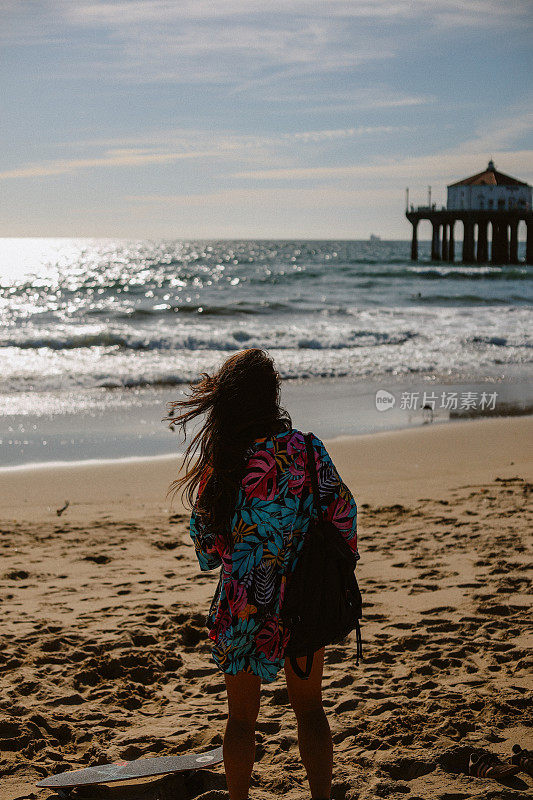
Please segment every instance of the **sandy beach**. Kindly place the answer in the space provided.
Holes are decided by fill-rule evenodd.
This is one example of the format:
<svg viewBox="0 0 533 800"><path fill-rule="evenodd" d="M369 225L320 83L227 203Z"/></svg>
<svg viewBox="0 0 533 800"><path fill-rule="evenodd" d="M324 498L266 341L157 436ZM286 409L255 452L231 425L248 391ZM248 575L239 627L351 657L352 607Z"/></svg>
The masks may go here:
<svg viewBox="0 0 533 800"><path fill-rule="evenodd" d="M352 639L327 650L324 686L335 749L334 800L407 797L411 800L518 800L531 794L533 779L522 772L504 785L464 774L470 749L483 746L507 758L514 743L533 748L527 625L530 552L533 417L514 417L434 424L411 429L332 439L324 442L358 503L360 552L358 574L365 604L363 624L364 662L356 668ZM1 635L0 800L56 797L32 785L47 774L115 760L204 750L221 743L225 717L223 681L210 659L203 619L218 575L199 573L188 531L188 515L177 501L172 507L164 492L179 468L177 457L2 470L0 477L2 631ZM258 800L281 796L294 800L308 796L283 678L263 688L252 796ZM149 798L224 798L222 766L199 773L189 780L164 778L133 790L89 791L79 797Z"/></svg>

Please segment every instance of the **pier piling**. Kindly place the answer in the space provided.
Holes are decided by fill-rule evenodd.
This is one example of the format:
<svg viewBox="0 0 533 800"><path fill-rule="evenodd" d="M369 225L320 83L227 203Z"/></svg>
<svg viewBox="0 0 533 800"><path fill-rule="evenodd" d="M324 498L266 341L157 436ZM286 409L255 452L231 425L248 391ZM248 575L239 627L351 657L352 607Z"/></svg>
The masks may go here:
<svg viewBox="0 0 533 800"><path fill-rule="evenodd" d="M442 261L448 261L448 224L449 223L445 222L442 227L443 231L442 238Z"/></svg>
<svg viewBox="0 0 533 800"><path fill-rule="evenodd" d="M414 221L413 224L412 238L411 249L411 260L416 261L418 260L418 244L417 233L418 221Z"/></svg>
<svg viewBox="0 0 533 800"><path fill-rule="evenodd" d="M427 220L432 224L431 261L446 261L453 263L455 259L455 240L454 227L456 222L463 222L463 241L461 257L462 262L484 264L489 262L489 243L488 228L490 223L492 231L490 251L490 262L496 264L520 263L518 256L518 228L521 221L525 222L527 227L526 264L533 265L533 211L528 209L490 210L450 210L443 208L437 211L434 206L420 207L416 210L411 205L411 210L406 211L406 217L412 225L411 258L415 262L418 258L418 225L421 220ZM475 234L477 226L477 246Z"/></svg>
<svg viewBox="0 0 533 800"><path fill-rule="evenodd" d="M433 221L433 234L432 238L431 259L433 261L440 261L441 256L440 245L440 223L436 221Z"/></svg>
<svg viewBox="0 0 533 800"><path fill-rule="evenodd" d="M533 265L533 214L532 218L526 221L527 229L526 259L526 265Z"/></svg>
<svg viewBox="0 0 533 800"><path fill-rule="evenodd" d="M478 221L478 232L477 245L476 262L482 264L487 263L488 259L488 223L486 220Z"/></svg>
<svg viewBox="0 0 533 800"><path fill-rule="evenodd" d="M455 223L453 219L449 224L449 234L448 255L448 259L450 263L454 263L455 257L455 248L454 227Z"/></svg>

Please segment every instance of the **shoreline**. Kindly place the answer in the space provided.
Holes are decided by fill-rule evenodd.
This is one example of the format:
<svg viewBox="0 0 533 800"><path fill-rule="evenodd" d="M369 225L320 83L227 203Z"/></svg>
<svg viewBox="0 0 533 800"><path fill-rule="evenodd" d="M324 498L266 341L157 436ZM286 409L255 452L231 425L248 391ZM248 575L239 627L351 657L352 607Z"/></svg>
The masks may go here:
<svg viewBox="0 0 533 800"><path fill-rule="evenodd" d="M127 456L114 458L87 459L56 461L32 462L19 465L14 465L0 466L0 478L4 473L22 472L29 470L49 469L70 467L74 468L111 465L118 465L138 462L167 460L175 458L181 458L183 454L178 452L174 454L161 454L141 456Z"/></svg>
<svg viewBox="0 0 533 800"><path fill-rule="evenodd" d="M104 466L126 465L141 462L161 462L183 458L183 453L178 451L173 453L162 453L146 455L132 455L117 457L85 458L73 460L55 460L18 464L0 465L0 479L3 474L17 473L34 470L93 467ZM513 418L525 419L533 417L533 412L529 407L522 412L515 406L509 413L499 414L477 414L451 415L446 418L434 420L430 423L421 422L417 424L406 425L380 429L367 433L353 433L324 437L323 441L327 443L334 443L342 440L369 436L373 437L406 431L412 431L456 424Z"/></svg>
<svg viewBox="0 0 533 800"><path fill-rule="evenodd" d="M435 492L439 494L466 480L481 482L519 474L526 479L533 479L533 456L529 445L533 429L533 416L451 421L446 423L329 438L322 437L342 478L352 490L359 505L366 503L380 504L409 502ZM69 500L69 508L64 518L84 519L88 513L121 515L138 518L149 512L158 515L185 511L178 497L172 502L164 494L179 471L180 455L169 455L93 462L66 462L60 465L35 465L1 470L0 516L33 519L49 518Z"/></svg>
<svg viewBox="0 0 533 800"><path fill-rule="evenodd" d="M531 383L524 374L513 378L484 380L472 378L468 381L456 378L438 380L427 375L372 378L338 378L288 379L282 385L281 404L291 415L293 427L303 430L314 430L324 441L346 435L373 434L377 432L420 428L429 421L422 407L426 397L433 397L432 424L466 418L493 418L528 415L533 408L533 391ZM18 413L0 413L0 475L7 468L26 468L49 464L56 465L178 456L185 446L180 435L171 431L163 419L168 413L166 403L179 397L183 391L172 393L166 390L139 389L118 393L111 398L89 390L72 399L73 409L65 409L64 399L48 394L37 403L34 395L30 409L19 409ZM392 405L378 408L377 394L394 399ZM456 398L456 410L445 406L454 394ZM489 399L487 409L482 408L481 397ZM473 398L474 407L468 406L468 398Z"/></svg>

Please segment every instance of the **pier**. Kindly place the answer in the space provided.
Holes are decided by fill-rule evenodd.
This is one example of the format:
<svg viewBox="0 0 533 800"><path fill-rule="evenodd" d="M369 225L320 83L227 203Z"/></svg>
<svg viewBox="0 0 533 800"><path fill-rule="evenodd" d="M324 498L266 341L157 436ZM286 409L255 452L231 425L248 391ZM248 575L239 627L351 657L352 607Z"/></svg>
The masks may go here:
<svg viewBox="0 0 533 800"><path fill-rule="evenodd" d="M421 220L428 220L432 225L431 260L453 263L456 259L457 239L456 224L461 221L463 228L462 248L461 259L462 263L495 264L516 264L521 263L518 258L518 226L521 221L525 222L527 231L526 254L525 263L533 266L533 211L516 209L502 211L488 210L454 210L442 208L438 211L435 207L411 206L411 210L406 210L406 216L412 226L411 260L418 261L418 225ZM491 233L489 238L489 225Z"/></svg>
<svg viewBox="0 0 533 800"><path fill-rule="evenodd" d="M454 263L457 237L455 229L456 223L462 223L462 248L461 259L463 263L518 264L518 233L521 220L526 224L527 236L525 264L533 265L533 232L532 187L527 183L497 170L491 158L485 170L447 186L447 205L437 209L436 204L431 202L431 185L428 189L428 201L426 206L409 206L409 188L406 189L406 216L412 226L411 260L417 261L418 257L418 225L421 220L428 220L432 226L431 260Z"/></svg>

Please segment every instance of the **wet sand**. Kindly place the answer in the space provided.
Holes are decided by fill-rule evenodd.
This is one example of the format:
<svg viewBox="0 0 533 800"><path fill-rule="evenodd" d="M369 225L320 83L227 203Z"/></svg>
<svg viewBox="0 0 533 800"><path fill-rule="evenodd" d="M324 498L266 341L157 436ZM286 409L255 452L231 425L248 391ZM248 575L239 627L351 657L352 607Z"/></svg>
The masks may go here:
<svg viewBox="0 0 533 800"><path fill-rule="evenodd" d="M358 503L361 560L357 570L365 602L363 626L365 660L356 668L353 639L327 649L324 692L335 744L334 800L365 800L372 798L517 800L530 795L533 779L522 773L505 785L464 775L469 750L480 745L507 757L514 742L533 748L527 624L531 529L532 417L458 422L326 441L329 451ZM210 660L203 622L217 574L199 574L188 532L188 518L178 502L172 508L164 493L178 466L175 457L114 463L10 470L0 473L2 632L0 654L0 800L55 796L32 786L43 775L114 760L206 750L221 743L225 717L223 679ZM282 676L263 690L253 794L259 800L282 796L294 800L308 796ZM189 778L165 778L141 787L86 792L82 797L161 798L226 798L222 766ZM55 511L70 502L60 517Z"/></svg>

